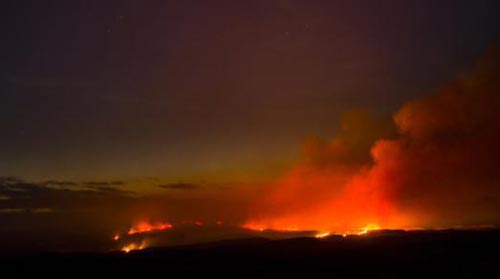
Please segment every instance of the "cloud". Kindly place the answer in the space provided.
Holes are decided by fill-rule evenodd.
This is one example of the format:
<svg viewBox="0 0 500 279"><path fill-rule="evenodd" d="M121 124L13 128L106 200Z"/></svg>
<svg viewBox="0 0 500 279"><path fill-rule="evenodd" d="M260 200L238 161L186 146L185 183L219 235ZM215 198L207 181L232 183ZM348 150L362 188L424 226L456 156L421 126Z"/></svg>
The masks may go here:
<svg viewBox="0 0 500 279"><path fill-rule="evenodd" d="M26 209L20 208L1 208L0 210L0 214L8 214L17 213L21 213L26 211Z"/></svg>
<svg viewBox="0 0 500 279"><path fill-rule="evenodd" d="M84 182L79 181L61 180L46 180L46 181L34 183L40 186L44 186L73 187L84 187L93 188L98 190L101 189L107 190L114 186L122 186L127 184L124 181L118 180L105 181L101 180L84 181ZM5 176L0 178L0 183L7 184L12 184L24 182L23 180L13 176Z"/></svg>
<svg viewBox="0 0 500 279"><path fill-rule="evenodd" d="M112 193L124 195L131 195L136 194L136 192L127 190L119 189L115 187L105 186L88 186L88 188L93 189L100 192L107 193Z"/></svg>
<svg viewBox="0 0 500 279"><path fill-rule="evenodd" d="M102 205L108 202L113 202L129 200L130 196L133 192L121 190L108 186L88 186L92 189L84 189L76 188L70 189L49 187L53 185L65 186L63 185L76 185L76 183L67 181L61 182L52 180L50 183L44 182L30 182L14 177L0 177L0 196L7 198L0 199L0 209L8 210L14 208L24 208L34 213L41 213L40 209L49 209L71 211L93 206ZM116 185L112 183L106 185Z"/></svg>
<svg viewBox="0 0 500 279"><path fill-rule="evenodd" d="M11 214L26 213L39 214L50 213L54 212L54 210L50 208L1 208L0 210L0 214Z"/></svg>
<svg viewBox="0 0 500 279"><path fill-rule="evenodd" d="M342 130L329 142L313 139L306 142L303 148L302 160L275 182L271 184L252 210L247 225L281 229L292 227L342 231L359 229L373 222L387 228L474 226L486 224L500 225L500 144L500 130L497 125L500 118L500 50L493 50L485 56L472 74L446 83L433 95L409 102L394 114L392 126L359 112L343 119Z"/></svg>
<svg viewBox="0 0 500 279"><path fill-rule="evenodd" d="M35 209L31 209L31 213L35 214L39 214L52 213L54 210L50 208L33 208Z"/></svg>
<svg viewBox="0 0 500 279"><path fill-rule="evenodd" d="M372 154L376 163L368 178L373 185L385 185L384 191L399 210L416 216L424 223L450 225L496 223L500 220L500 175L497 170L500 165L500 131L497 126L500 115L500 52L496 50L489 53L480 61L474 73L466 77L452 81L439 89L436 94L407 103L394 116L394 120L400 132L398 138L389 140L381 140L372 149Z"/></svg>
<svg viewBox="0 0 500 279"><path fill-rule="evenodd" d="M317 138L310 138L305 141L301 149L302 153L300 161L287 172L267 187L269 191L264 191L262 199L257 202L251 212L252 218L248 221L258 227L284 229L295 227L303 229L329 229L333 227L358 226L357 222L365 224L366 220L353 220L353 215L343 213L360 211L359 203L369 203L366 199L359 197L351 197L344 200L341 196L345 195L346 186L354 177L368 168L372 161L370 154L370 148L378 138L394 136L397 130L389 117L375 115L368 110L360 109L344 112L342 118L341 129L333 139L327 142ZM338 212L333 221L331 212Z"/></svg>
<svg viewBox="0 0 500 279"><path fill-rule="evenodd" d="M168 183L170 184L165 184L159 185L157 186L164 189L183 190L193 190L200 189L201 187L201 186L196 184L190 183Z"/></svg>
<svg viewBox="0 0 500 279"><path fill-rule="evenodd" d="M4 184L13 183L17 183L23 181L18 178L14 176L1 176L0 179L0 183Z"/></svg>
<svg viewBox="0 0 500 279"><path fill-rule="evenodd" d="M396 132L396 128L390 118L374 114L370 111L366 109L355 109L344 112L341 118L341 126L340 130L334 138L327 142L318 137L310 137L304 141L301 150L301 162L309 165L313 165L317 167L331 167L337 165L350 165L354 166L367 163L371 161L369 151L374 142L380 138L393 136Z"/></svg>
<svg viewBox="0 0 500 279"><path fill-rule="evenodd" d="M116 180L114 181L89 181L83 182L83 185L88 186L122 186L126 184L124 181Z"/></svg>
<svg viewBox="0 0 500 279"><path fill-rule="evenodd" d="M71 186L75 186L80 185L76 182L72 181L67 181L51 180L47 180L49 181L45 181L43 184L47 185L58 186L64 187Z"/></svg>

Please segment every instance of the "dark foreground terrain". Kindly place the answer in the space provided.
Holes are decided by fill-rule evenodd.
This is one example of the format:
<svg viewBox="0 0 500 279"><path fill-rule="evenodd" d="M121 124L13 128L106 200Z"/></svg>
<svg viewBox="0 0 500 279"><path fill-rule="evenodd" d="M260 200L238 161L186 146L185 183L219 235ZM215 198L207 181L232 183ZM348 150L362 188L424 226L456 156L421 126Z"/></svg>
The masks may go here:
<svg viewBox="0 0 500 279"><path fill-rule="evenodd" d="M321 239L309 238L300 238L284 240L270 240L257 238L217 242L208 244L165 248L152 248L128 253L118 252L96 254L90 253L63 253L39 254L27 256L3 256L1 262L2 274L9 274L8 279L27 273L39 274L50 273L67 278L84 275L90 275L97 278L104 273L112 274L114 278L127 275L146 276L152 275L165 278L175 275L212 275L237 278L245 276L256 276L266 278L275 274L280 277L292 275L305 277L318 276L322 278L344 278L361 277L378 278L439 277L500 278L500 230L484 230L482 231L417 231L413 232L391 231L380 231L358 236L333 236Z"/></svg>

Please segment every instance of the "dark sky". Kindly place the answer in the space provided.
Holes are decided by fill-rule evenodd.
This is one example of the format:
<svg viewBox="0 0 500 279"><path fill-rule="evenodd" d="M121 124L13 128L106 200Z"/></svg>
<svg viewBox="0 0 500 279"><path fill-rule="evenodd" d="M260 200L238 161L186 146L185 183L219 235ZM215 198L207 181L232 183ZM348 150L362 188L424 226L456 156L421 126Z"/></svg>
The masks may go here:
<svg viewBox="0 0 500 279"><path fill-rule="evenodd" d="M0 174L38 180L57 179L122 179L142 185L147 178L168 182L248 182L272 176L293 162L301 141L310 133L328 138L338 130L340 113L353 108L364 107L388 116L403 103L418 96L429 94L444 81L461 74L498 38L500 27L500 3L495 1L271 1L13 1L2 1L0 58Z"/></svg>

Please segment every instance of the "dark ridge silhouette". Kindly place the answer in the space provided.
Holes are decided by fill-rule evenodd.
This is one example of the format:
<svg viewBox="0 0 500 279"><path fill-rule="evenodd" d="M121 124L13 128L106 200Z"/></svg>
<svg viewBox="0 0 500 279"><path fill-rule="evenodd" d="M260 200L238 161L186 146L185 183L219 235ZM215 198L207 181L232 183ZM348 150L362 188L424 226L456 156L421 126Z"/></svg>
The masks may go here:
<svg viewBox="0 0 500 279"><path fill-rule="evenodd" d="M105 253L53 253L1 258L4 274L34 273L38 274L47 273L64 276L71 274L83 275L110 274L114 277L132 275L158 274L166 278L173 275L203 275L237 277L248 276L257 276L267 278L271 276L304 276L308 279L312 276L321 276L331 278L409 278L461 277L480 278L500 275L499 264L500 230L476 230L470 231L445 230L441 231L383 231L373 232L366 235L334 236L320 239L307 237L282 240L270 240L263 238L237 239L194 245L151 248L127 253L116 251Z"/></svg>

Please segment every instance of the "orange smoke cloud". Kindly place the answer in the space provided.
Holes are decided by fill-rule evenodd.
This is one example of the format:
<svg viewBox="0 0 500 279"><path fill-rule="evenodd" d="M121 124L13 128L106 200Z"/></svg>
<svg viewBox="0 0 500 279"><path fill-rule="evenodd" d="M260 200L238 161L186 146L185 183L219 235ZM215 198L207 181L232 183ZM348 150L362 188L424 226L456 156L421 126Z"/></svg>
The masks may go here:
<svg viewBox="0 0 500 279"><path fill-rule="evenodd" d="M424 225L443 226L464 226L488 224L498 224L500 216L500 175L498 171L500 154L500 133L498 121L500 120L500 58L497 52L488 54L479 64L475 74L455 81L441 88L435 95L408 103L393 117L400 132L398 139L380 141L371 149L375 164L371 176L372 184L385 185L385 190L397 205L399 210L419 215L418 222Z"/></svg>
<svg viewBox="0 0 500 279"><path fill-rule="evenodd" d="M490 53L479 65L475 74L452 82L441 88L436 94L404 105L394 116L393 121L385 121L362 111L349 112L342 120L342 130L329 144L313 138L304 144L302 160L287 173L275 182L255 206L245 227L285 230L291 228L306 230L334 231L339 233L360 231L370 223L383 228L442 227L489 225L498 225L500 218L500 175L498 171L500 154L500 131L498 122L500 118L500 61L498 53Z"/></svg>

